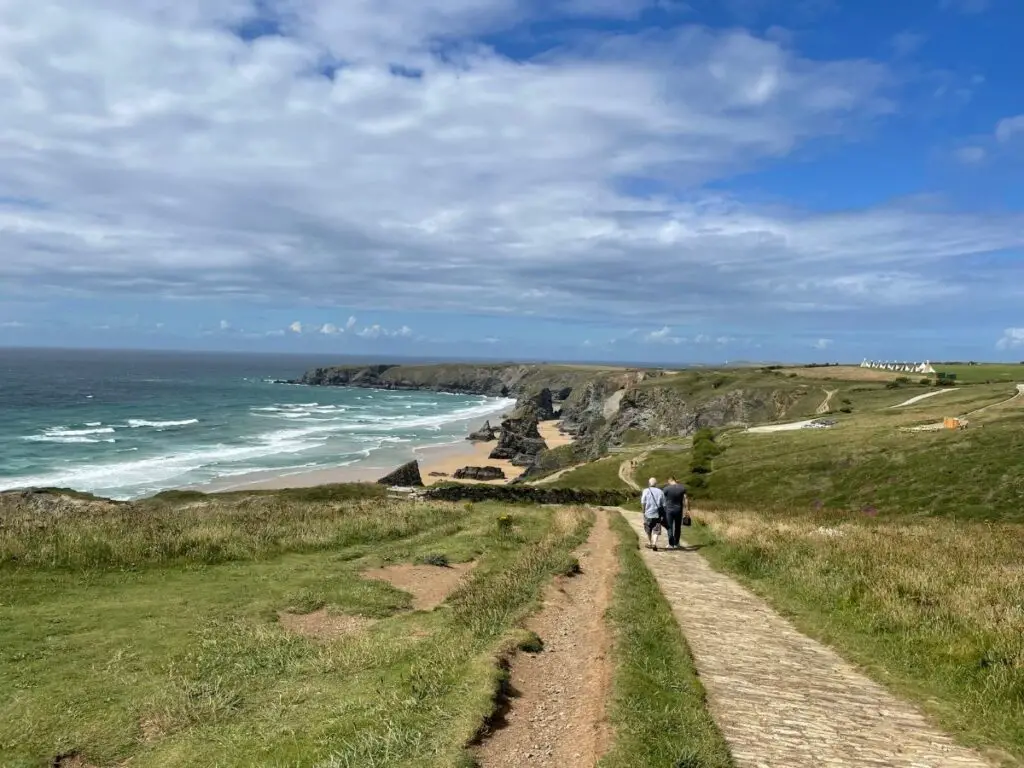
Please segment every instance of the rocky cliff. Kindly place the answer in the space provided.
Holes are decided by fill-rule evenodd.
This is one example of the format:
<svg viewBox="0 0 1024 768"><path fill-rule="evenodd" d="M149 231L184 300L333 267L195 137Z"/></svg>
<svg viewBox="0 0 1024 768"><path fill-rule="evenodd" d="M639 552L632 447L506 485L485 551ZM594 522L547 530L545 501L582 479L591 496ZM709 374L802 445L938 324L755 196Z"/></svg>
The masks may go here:
<svg viewBox="0 0 1024 768"><path fill-rule="evenodd" d="M309 371L300 379L289 383L328 386L344 386L400 390L422 390L501 397L519 397L539 394L542 389L571 391L575 387L596 374L594 370L574 367L527 364L435 364L431 365L377 365L324 367Z"/></svg>
<svg viewBox="0 0 1024 768"><path fill-rule="evenodd" d="M504 420L492 458L510 459L520 466L530 466L546 448L536 429L536 421L559 417L564 431L577 439L568 461L597 459L613 448L631 440L688 436L703 427L720 427L804 415L790 410L809 394L806 384L752 369L740 371L687 371L677 374L646 370L528 364L438 364L434 365L376 365L317 368L293 383L409 390L426 390L517 398L517 406L509 419Z"/></svg>

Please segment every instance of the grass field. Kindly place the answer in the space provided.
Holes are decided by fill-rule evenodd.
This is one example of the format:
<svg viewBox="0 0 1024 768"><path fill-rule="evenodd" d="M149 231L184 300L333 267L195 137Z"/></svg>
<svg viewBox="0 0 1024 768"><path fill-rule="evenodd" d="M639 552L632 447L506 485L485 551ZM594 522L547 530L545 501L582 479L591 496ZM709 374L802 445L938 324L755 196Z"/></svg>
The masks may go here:
<svg viewBox="0 0 1024 768"><path fill-rule="evenodd" d="M721 447L696 508L695 540L713 565L744 580L811 635L831 645L896 692L919 703L940 724L963 741L986 750L998 764L1024 765L1024 571L1019 567L1024 538L1024 398L1009 400L1015 389L1003 383L958 387L905 407L892 407L935 388L913 386L890 389L872 382L838 383L837 405L848 399L852 413L835 415L836 428L756 434L729 429L717 437ZM635 481L687 474L690 452L653 450L634 474ZM615 482L621 456L576 470L566 483L604 486ZM968 430L906 431L911 427L939 422L944 416L972 413Z"/></svg>
<svg viewBox="0 0 1024 768"><path fill-rule="evenodd" d="M584 540L595 513L586 509L409 502L384 497L378 488L340 486L283 493L167 494L150 501L120 505L83 496L0 494L0 718L0 766L33 768L73 754L75 768L266 765L336 767L473 766L473 739L492 712L505 675L501 662L526 638L521 622L536 609L541 591L554 575L571 570L574 548ZM616 737L601 766L666 765L730 766L728 752L706 709L704 694L673 616L638 554L635 535L614 515L621 566L608 619L615 639L615 673L609 713ZM414 607L414 595L374 576L382 566L410 566L446 574L476 564L438 607ZM680 727L665 728L664 717L674 718Z"/></svg>
<svg viewBox="0 0 1024 768"><path fill-rule="evenodd" d="M540 590L584 536L592 514L585 511L515 508L511 529L499 528L496 507L383 501L289 502L265 494L183 504L116 505L59 502L31 510L4 498L0 540L0 764L14 768L45 765L62 753L77 752L90 765L106 766L130 759L132 766L261 765L382 766L464 765L464 746L490 712L499 674L494 658L514 639L517 623L532 610ZM471 578L437 611L410 611L410 594L361 573L382 563L410 563L432 554L477 563ZM322 609L322 637L304 637L285 630L278 612L308 615Z"/></svg>
<svg viewBox="0 0 1024 768"><path fill-rule="evenodd" d="M955 522L951 519L876 519L799 509L754 512L739 508L704 506L692 540L711 545L701 551L716 566L737 575L793 619L807 633L830 644L894 690L916 701L943 726L967 743L981 747L1006 765L1024 765L1024 571L1019 564L1024 547L1024 527L1018 523Z"/></svg>
<svg viewBox="0 0 1024 768"><path fill-rule="evenodd" d="M548 487L559 488L585 488L619 490L629 488L618 475L619 465L625 460L626 456L614 455L609 457L595 461L570 471L551 483Z"/></svg>
<svg viewBox="0 0 1024 768"><path fill-rule="evenodd" d="M955 374L958 382L971 384L978 383L1017 382L1024 383L1024 364L995 364L983 363L976 365L961 364L951 365L937 363L933 365L937 372L943 372Z"/></svg>

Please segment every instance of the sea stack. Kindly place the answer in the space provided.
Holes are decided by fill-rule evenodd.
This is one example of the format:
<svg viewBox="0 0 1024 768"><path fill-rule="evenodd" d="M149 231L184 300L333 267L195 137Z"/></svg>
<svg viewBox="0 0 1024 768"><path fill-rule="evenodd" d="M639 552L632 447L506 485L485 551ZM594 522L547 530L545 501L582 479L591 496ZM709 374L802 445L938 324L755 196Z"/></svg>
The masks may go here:
<svg viewBox="0 0 1024 768"><path fill-rule="evenodd" d="M403 465L389 474L379 479L377 483L383 485L394 487L423 487L424 485L419 469L418 460L413 460Z"/></svg>

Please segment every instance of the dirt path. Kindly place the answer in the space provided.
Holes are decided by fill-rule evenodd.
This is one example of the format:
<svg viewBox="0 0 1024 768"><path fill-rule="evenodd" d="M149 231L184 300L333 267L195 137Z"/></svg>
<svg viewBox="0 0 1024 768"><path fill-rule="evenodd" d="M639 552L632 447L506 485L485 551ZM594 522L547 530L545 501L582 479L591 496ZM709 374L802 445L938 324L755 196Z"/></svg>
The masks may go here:
<svg viewBox="0 0 1024 768"><path fill-rule="evenodd" d="M604 616L610 606L617 569L617 538L609 525L608 510L596 510L597 517L588 541L578 553L582 573L574 577L559 577L548 591L543 609L526 624L542 639L545 648L538 654L518 653L512 664L510 706L502 721L478 749L476 757L483 768L526 766L533 768L593 768L610 745L611 731L604 709L610 695L613 674L612 637Z"/></svg>
<svg viewBox="0 0 1024 768"><path fill-rule="evenodd" d="M541 485L554 482L566 474L586 464L576 464L558 471L552 474L534 481L527 481L527 485Z"/></svg>
<svg viewBox="0 0 1024 768"><path fill-rule="evenodd" d="M645 452L626 460L620 465L618 474L621 480L629 487L635 490L641 490L639 486L633 478L635 471L648 457L650 451Z"/></svg>
<svg viewBox="0 0 1024 768"><path fill-rule="evenodd" d="M824 389L826 396L824 400L819 406L816 411L817 415L828 413L830 409L833 397L838 393L839 389L832 390Z"/></svg>
<svg viewBox="0 0 1024 768"><path fill-rule="evenodd" d="M909 406L952 390L951 388L949 389L943 389L930 392L912 397L905 401L889 407L890 408L900 408Z"/></svg>
<svg viewBox="0 0 1024 768"><path fill-rule="evenodd" d="M896 698L827 647L803 635L764 602L729 577L713 570L697 552L658 552L640 551L668 600L690 646L709 699L710 709L729 745L738 768L782 767L789 768L862 768L867 765L891 768L991 768L990 764L934 728L913 706ZM621 511L642 539L640 514Z"/></svg>

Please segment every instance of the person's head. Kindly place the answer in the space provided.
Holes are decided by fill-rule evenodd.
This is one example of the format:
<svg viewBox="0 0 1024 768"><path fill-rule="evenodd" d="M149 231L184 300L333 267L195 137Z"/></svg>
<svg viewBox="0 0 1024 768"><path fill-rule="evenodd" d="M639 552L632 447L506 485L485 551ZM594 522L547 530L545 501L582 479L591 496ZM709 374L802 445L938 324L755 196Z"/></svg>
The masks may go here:
<svg viewBox="0 0 1024 768"><path fill-rule="evenodd" d="M677 481L673 475L670 475L668 479L668 483L671 484L676 484Z"/></svg>
<svg viewBox="0 0 1024 768"><path fill-rule="evenodd" d="M652 477L648 480L649 487L654 487L658 484L656 478Z"/></svg>

